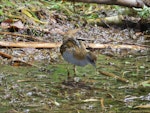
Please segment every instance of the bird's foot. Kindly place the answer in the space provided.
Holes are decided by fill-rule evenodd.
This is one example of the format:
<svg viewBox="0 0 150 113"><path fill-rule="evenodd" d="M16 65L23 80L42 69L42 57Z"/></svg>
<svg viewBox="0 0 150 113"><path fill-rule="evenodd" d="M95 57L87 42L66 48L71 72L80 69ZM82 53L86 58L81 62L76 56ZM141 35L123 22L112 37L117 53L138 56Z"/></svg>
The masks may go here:
<svg viewBox="0 0 150 113"><path fill-rule="evenodd" d="M78 76L76 75L78 74L74 73L74 77Z"/></svg>
<svg viewBox="0 0 150 113"><path fill-rule="evenodd" d="M77 72L75 64L73 68L74 73L74 77L76 77L78 75L76 74Z"/></svg>
<svg viewBox="0 0 150 113"><path fill-rule="evenodd" d="M71 72L67 71L67 78L68 80L72 77L70 77L70 73Z"/></svg>

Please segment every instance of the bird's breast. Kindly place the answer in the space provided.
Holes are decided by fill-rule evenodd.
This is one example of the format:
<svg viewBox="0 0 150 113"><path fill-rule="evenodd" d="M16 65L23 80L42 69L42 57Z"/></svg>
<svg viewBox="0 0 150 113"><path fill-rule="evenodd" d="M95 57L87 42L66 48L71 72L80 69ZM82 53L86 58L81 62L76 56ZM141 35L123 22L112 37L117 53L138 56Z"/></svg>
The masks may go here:
<svg viewBox="0 0 150 113"><path fill-rule="evenodd" d="M79 53L78 56L76 53L75 55L73 51L68 51L70 50L63 52L62 57L63 55L63 57L66 61L75 65L82 66L84 66L88 64L89 63L87 59L85 59L87 58L82 55L80 57ZM81 54L81 53L80 52L80 54Z"/></svg>

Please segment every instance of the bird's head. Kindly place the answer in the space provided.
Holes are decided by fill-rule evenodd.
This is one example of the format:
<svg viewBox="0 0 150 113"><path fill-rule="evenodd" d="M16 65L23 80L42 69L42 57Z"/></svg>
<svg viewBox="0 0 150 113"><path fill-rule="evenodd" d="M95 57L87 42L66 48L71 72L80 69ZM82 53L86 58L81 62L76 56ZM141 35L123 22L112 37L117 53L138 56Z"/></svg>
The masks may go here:
<svg viewBox="0 0 150 113"><path fill-rule="evenodd" d="M62 46L61 44L60 51L62 55L64 51L65 53L66 49L74 48L72 49L74 49L79 47L80 45L78 41L76 39L72 38L67 38L69 39L64 40Z"/></svg>
<svg viewBox="0 0 150 113"><path fill-rule="evenodd" d="M64 46L65 44L68 48L72 47L76 47L74 46L78 47L80 46L80 45L79 41L74 38L68 38L68 39L64 41Z"/></svg>

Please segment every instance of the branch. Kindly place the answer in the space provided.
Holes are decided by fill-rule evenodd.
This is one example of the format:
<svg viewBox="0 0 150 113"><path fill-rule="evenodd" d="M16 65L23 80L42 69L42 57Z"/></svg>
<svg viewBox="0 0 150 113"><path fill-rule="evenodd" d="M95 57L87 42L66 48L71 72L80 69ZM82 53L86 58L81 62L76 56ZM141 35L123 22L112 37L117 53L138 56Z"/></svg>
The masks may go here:
<svg viewBox="0 0 150 113"><path fill-rule="evenodd" d="M144 4L142 0L68 0L66 1L77 2L92 3L102 4L111 5L117 5L131 7L136 7L141 8L145 5Z"/></svg>
<svg viewBox="0 0 150 113"><path fill-rule="evenodd" d="M127 49L138 50L142 50L146 49L146 47L137 45L133 45L121 44L122 45L117 44L119 45L115 44L116 45L110 44L97 44L99 43L95 44L91 43L87 45L87 47L92 48L110 48L119 49L117 48L123 49Z"/></svg>
<svg viewBox="0 0 150 113"><path fill-rule="evenodd" d="M107 76L112 77L122 82L124 82L128 83L129 81L126 79L118 76L112 73L105 72L103 71L99 71L100 73Z"/></svg>
<svg viewBox="0 0 150 113"><path fill-rule="evenodd" d="M14 57L10 55L2 52L0 50L0 56L4 57L5 58L12 59Z"/></svg>
<svg viewBox="0 0 150 113"><path fill-rule="evenodd" d="M44 41L42 40L41 40L36 37L31 36L27 35L20 34L9 32L0 32L0 35L10 35L14 36L23 37L31 40L31 39L35 41Z"/></svg>
<svg viewBox="0 0 150 113"><path fill-rule="evenodd" d="M95 23L99 25L105 26L108 25L106 26L113 24L117 25L118 24L119 25L123 23L124 21L124 17L122 15L119 15L115 16L109 17L94 19L89 19L86 21L90 24L95 24Z"/></svg>
<svg viewBox="0 0 150 113"><path fill-rule="evenodd" d="M13 47L17 48L51 48L60 47L61 43L51 43L37 42L12 42L0 41L0 46L5 47L15 48Z"/></svg>
<svg viewBox="0 0 150 113"><path fill-rule="evenodd" d="M55 48L60 47L62 43L60 42L56 43L52 43L36 42L12 42L0 41L0 46L3 47L18 48ZM116 48L125 49L140 50L148 49L146 47L137 45L126 45L128 44L124 45L126 44L122 45L124 44L121 45L117 44L119 45L114 44L116 45L110 44L102 44L96 43L98 44L90 43L86 44L87 49L88 48L93 48L98 49L102 48L100 49L105 48L113 48L118 49Z"/></svg>

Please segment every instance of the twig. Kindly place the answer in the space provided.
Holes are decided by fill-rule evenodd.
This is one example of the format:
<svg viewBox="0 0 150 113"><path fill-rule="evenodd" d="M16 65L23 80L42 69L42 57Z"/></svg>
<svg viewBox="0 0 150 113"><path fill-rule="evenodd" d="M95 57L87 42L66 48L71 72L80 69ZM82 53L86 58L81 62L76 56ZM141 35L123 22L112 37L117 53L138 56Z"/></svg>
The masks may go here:
<svg viewBox="0 0 150 113"><path fill-rule="evenodd" d="M39 69L40 71L47 72L49 73L50 71L43 67L39 67L39 66L25 61L17 58L18 59L13 58L12 62L14 62L13 65L14 66L19 66L17 65L26 66L31 66Z"/></svg>
<svg viewBox="0 0 150 113"><path fill-rule="evenodd" d="M0 41L0 46L5 47L9 47L14 48L12 47L19 48L51 48L60 47L61 43L51 43L37 42L12 42Z"/></svg>
<svg viewBox="0 0 150 113"><path fill-rule="evenodd" d="M39 67L33 64L27 62L23 60L17 58L13 58L12 61L11 61L13 66L33 66L39 68Z"/></svg>
<svg viewBox="0 0 150 113"><path fill-rule="evenodd" d="M116 16L109 17L101 18L93 19L89 19L86 21L90 24L94 24L97 23L98 25L110 27L109 25L115 24L116 26L118 24L119 25L123 23L124 21L123 22L124 18L122 15L118 15Z"/></svg>
<svg viewBox="0 0 150 113"><path fill-rule="evenodd" d="M144 47L137 45L126 45L128 44L121 45L117 44L119 45L115 44L117 45L109 44L101 44L97 43L97 44L90 43L86 45L88 46L86 47L93 48L112 48L117 49L118 48L123 49L127 49L140 50L146 49L146 47Z"/></svg>
<svg viewBox="0 0 150 113"><path fill-rule="evenodd" d="M130 81L126 80L128 79L122 78L112 73L105 72L103 71L99 71L100 73L107 76L112 77L122 82L124 82L128 83Z"/></svg>
<svg viewBox="0 0 150 113"><path fill-rule="evenodd" d="M4 57L9 59L12 59L12 62L16 62L12 65L17 66L20 65L22 63L22 65L28 65L28 66L33 66L39 68L39 67L30 63L28 63L24 61L17 58L17 59L10 55L2 52L0 52L0 56ZM17 63L16 65L15 63ZM19 63L19 64L18 64Z"/></svg>
<svg viewBox="0 0 150 113"><path fill-rule="evenodd" d="M37 82L37 80L33 79L27 79L23 80L17 80L17 82Z"/></svg>
<svg viewBox="0 0 150 113"><path fill-rule="evenodd" d="M10 65L17 66L30 66L38 68L40 71L47 72L49 73L50 71L45 68L41 67L37 66L39 65L32 64L20 59L16 58L15 58L12 56L8 54L1 52L0 51L0 56L4 57L5 58L11 59L12 64Z"/></svg>
<svg viewBox="0 0 150 113"><path fill-rule="evenodd" d="M24 65L33 66L39 68L39 67L30 63L28 63L24 61L17 58L17 59L10 55L2 52L0 52L0 56L10 59L12 59L13 62L18 63L19 63L20 66L21 62L23 66L24 63ZM14 64L12 65L17 66L19 65Z"/></svg>
<svg viewBox="0 0 150 113"><path fill-rule="evenodd" d="M101 107L103 111L105 109L104 102L104 98L101 98L100 101Z"/></svg>
<svg viewBox="0 0 150 113"><path fill-rule="evenodd" d="M10 35L14 36L23 37L31 40L31 39L35 41L40 41L45 42L42 40L38 39L38 37L32 37L34 36L20 34L9 32L0 32L0 35Z"/></svg>
<svg viewBox="0 0 150 113"><path fill-rule="evenodd" d="M0 52L0 56L4 57L5 58L12 59L14 57L10 55L2 52Z"/></svg>
<svg viewBox="0 0 150 113"><path fill-rule="evenodd" d="M76 2L91 3L103 4L112 5L118 5L130 7L143 7L144 4L142 0L75 0L75 3ZM73 3L74 0L66 0L68 1L72 1Z"/></svg>
<svg viewBox="0 0 150 113"><path fill-rule="evenodd" d="M5 47L15 48L13 47L18 48L56 48L61 46L61 43L60 42L56 43L50 43L46 42L48 43L40 42L12 42L0 41L0 46ZM93 48L97 49L102 48L111 48L118 49L116 48L125 49L139 50L143 50L147 48L145 47L144 47L137 45L121 45L117 44L119 45L107 44L102 44L96 43L98 44L90 43L89 43L85 45L87 46L85 47L89 48Z"/></svg>
<svg viewBox="0 0 150 113"><path fill-rule="evenodd" d="M136 106L133 108L137 108L148 109L150 108L150 104L145 104L147 105L142 105Z"/></svg>

